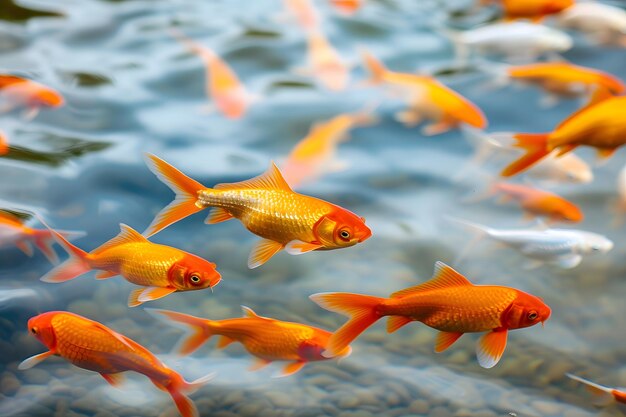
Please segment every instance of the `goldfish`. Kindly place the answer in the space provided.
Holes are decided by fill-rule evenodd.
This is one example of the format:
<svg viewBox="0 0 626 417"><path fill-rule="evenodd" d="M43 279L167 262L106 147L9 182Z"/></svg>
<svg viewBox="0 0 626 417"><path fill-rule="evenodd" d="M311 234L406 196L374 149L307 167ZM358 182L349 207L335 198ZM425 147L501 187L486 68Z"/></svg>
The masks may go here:
<svg viewBox="0 0 626 417"><path fill-rule="evenodd" d="M330 0L330 2L335 9L347 15L351 15L355 13L359 9L363 6L364 0Z"/></svg>
<svg viewBox="0 0 626 417"><path fill-rule="evenodd" d="M56 90L34 81L13 75L5 74L0 74L0 98L2 98L3 102L0 112L10 111L17 107L26 107L25 118L32 119L37 115L41 107L59 108L65 103L63 96Z"/></svg>
<svg viewBox="0 0 626 417"><path fill-rule="evenodd" d="M30 257L33 256L33 245L37 247L46 257L50 262L54 264L58 263L58 257L51 245L54 243L53 232L47 229L35 229L28 226L24 223L24 220L13 214L5 211L0 210L0 247L8 247L15 246ZM81 237L86 233L79 231L57 231L57 233L63 236L67 239L73 239Z"/></svg>
<svg viewBox="0 0 626 417"><path fill-rule="evenodd" d="M283 3L288 12L295 17L299 25L304 29L308 31L313 30L319 26L319 19L317 11L310 0L284 0Z"/></svg>
<svg viewBox="0 0 626 417"><path fill-rule="evenodd" d="M192 401L184 393L192 393L212 378L212 374L189 383L178 373L170 369L145 347L100 323L66 311L50 311L31 318L28 322L28 331L50 350L43 353L35 355L21 362L17 369L24 370L29 369L51 356L56 355L81 368L97 372L111 385L117 387L123 383L123 372L132 371L145 375L158 388L169 393L180 413L184 417L198 417L198 412Z"/></svg>
<svg viewBox="0 0 626 417"><path fill-rule="evenodd" d="M599 397L603 397L605 403L615 402L619 403L626 404L626 389L622 388L612 388L597 384L586 379L567 373L565 375L576 381L586 385L587 388L594 394L598 395Z"/></svg>
<svg viewBox="0 0 626 417"><path fill-rule="evenodd" d="M512 199L518 202L527 215L534 216L546 217L552 222L560 221L569 222L581 222L584 216L581 210L573 203L553 193L519 184L501 183L497 183L492 186L492 192L497 193L501 193L504 201Z"/></svg>
<svg viewBox="0 0 626 417"><path fill-rule="evenodd" d="M604 236L594 233L578 230L541 228L543 229L497 229L460 219L448 218L453 222L457 223L478 234L480 237L484 236L514 249L532 260L528 265L530 269L547 263L566 269L573 268L580 264L584 255L595 253L607 253L614 247L613 242Z"/></svg>
<svg viewBox="0 0 626 417"><path fill-rule="evenodd" d="M587 35L594 41L601 44L626 46L626 12L622 8L599 2L579 2L565 10L557 16L557 23L564 28L574 29L582 32Z"/></svg>
<svg viewBox="0 0 626 417"><path fill-rule="evenodd" d="M150 309L149 310L177 323L182 323L191 328L193 333L181 344L180 353L186 355L195 351L211 337L215 335L221 336L217 344L217 348L223 348L234 342L240 342L248 352L257 358L252 370L256 370L266 366L274 361L288 361L289 363L283 368L281 376L291 375L302 369L308 362L325 360L330 359L322 354L331 335L331 332L303 324L283 321L257 315L252 309L242 306L244 317L221 320L211 320L171 311ZM348 345L338 353L337 357L345 357L351 354L351 349Z"/></svg>
<svg viewBox="0 0 626 417"><path fill-rule="evenodd" d="M471 50L475 50L487 54L503 55L514 60L533 60L540 55L551 52L563 52L572 48L573 40L567 33L543 25L520 21L510 23L506 22L490 24L473 29L457 32L448 31L448 35L458 48L459 57L465 59Z"/></svg>
<svg viewBox="0 0 626 417"><path fill-rule="evenodd" d="M342 60L340 55L332 46L324 35L318 30L314 30L309 32L307 36L308 46L307 50L309 69L302 70L305 75L312 75L321 85L329 90L336 91L344 90L349 82L350 71L348 67Z"/></svg>
<svg viewBox="0 0 626 417"><path fill-rule="evenodd" d="M172 29L171 33L180 41L192 52L200 57L206 66L206 82L207 94L214 102L217 109L228 118L233 119L238 119L244 116L245 112L255 99L253 95L248 92L233 70L211 49L198 43L182 34L178 31Z"/></svg>
<svg viewBox="0 0 626 417"><path fill-rule="evenodd" d="M544 183L558 184L562 183L585 184L592 182L594 177L591 166L572 152L562 156L558 156L558 151L553 151L544 159L526 171L526 175L534 180ZM490 160L503 157L510 157L512 153L517 153L518 149L512 146L512 133L502 132L486 133L480 130L464 126L461 130L464 136L476 150L471 160L459 172L456 178L463 178L471 168L481 168Z"/></svg>
<svg viewBox="0 0 626 417"><path fill-rule="evenodd" d="M375 84L384 84L399 92L408 100L409 106L408 110L397 115L398 119L409 125L417 125L422 118L433 121L421 131L427 135L443 133L464 123L482 129L487 126L487 121L483 113L476 105L430 76L394 72L387 69L382 62L367 52L362 52L364 64L371 74L371 82Z"/></svg>
<svg viewBox="0 0 626 417"><path fill-rule="evenodd" d="M297 255L315 250L326 250L343 248L353 246L366 240L371 236L371 231L365 224L365 219L345 209L322 200L296 193L289 186L276 166L273 162L266 172L249 180L235 183L218 184L213 188L208 188L186 176L175 168L154 155L148 155L147 162L150 170L176 193L176 199L158 214L145 232L149 237L171 224L208 207L214 207L205 223L216 224L236 217L251 232L263 238L252 251L248 260L248 268L255 268L263 264L284 248L290 255Z"/></svg>
<svg viewBox="0 0 626 417"><path fill-rule="evenodd" d="M502 0L502 5L504 9L504 16L506 20L511 20L523 18L530 19L534 22L540 22L545 16L557 14L570 7L574 4L574 0Z"/></svg>
<svg viewBox="0 0 626 417"><path fill-rule="evenodd" d="M547 62L525 65L513 66L508 69L508 75L511 79L536 84L552 95L558 97L578 97L592 93L597 87L606 88L612 94L616 95L626 92L626 88L623 82L616 77L608 73L590 68L574 65L567 62Z"/></svg>
<svg viewBox="0 0 626 417"><path fill-rule="evenodd" d="M282 172L287 183L294 188L317 178L326 171L340 169L345 165L336 160L337 145L347 139L347 132L353 128L373 123L375 119L368 110L363 112L341 114L327 121L316 123L305 138L298 142L288 156L282 168Z"/></svg>
<svg viewBox="0 0 626 417"><path fill-rule="evenodd" d="M561 122L553 132L536 134L520 133L513 135L517 142L515 146L522 149L527 153L509 165L500 174L505 177L512 176L524 171L556 149L560 155L566 154L579 146L588 146L596 148L600 158L609 158L618 148L626 143L626 120L623 116L623 110L626 105L626 96L613 96L605 89L598 89L588 105L577 111Z"/></svg>
<svg viewBox="0 0 626 417"><path fill-rule="evenodd" d="M45 282L56 283L68 281L94 269L102 271L96 275L96 279L107 279L121 274L129 282L144 287L131 292L128 301L129 307L134 307L148 301L159 299L177 291L190 291L211 288L220 282L221 276L216 270L216 265L197 256L172 247L153 243L127 225L120 223L120 234L88 253L73 245L60 234L53 232L53 235L71 256L67 261L53 269L40 279Z"/></svg>
<svg viewBox="0 0 626 417"><path fill-rule="evenodd" d="M9 152L9 144L6 136L1 130L0 133L0 155L3 155Z"/></svg>
<svg viewBox="0 0 626 417"><path fill-rule="evenodd" d="M327 346L327 354L333 355L341 351L364 331L382 317L389 316L387 324L387 332L391 334L412 321L419 321L432 328L439 330L435 346L435 352L445 351L465 333L480 332L487 332L477 343L477 356L479 364L486 369L496 365L502 356L506 346L508 331L532 326L538 323L544 323L550 316L552 310L537 297L513 288L487 285L474 285L465 277L442 262L436 262L434 276L430 281L393 293L390 298L385 298L349 293L318 293L309 297L322 308L350 317L349 320L332 335Z"/></svg>

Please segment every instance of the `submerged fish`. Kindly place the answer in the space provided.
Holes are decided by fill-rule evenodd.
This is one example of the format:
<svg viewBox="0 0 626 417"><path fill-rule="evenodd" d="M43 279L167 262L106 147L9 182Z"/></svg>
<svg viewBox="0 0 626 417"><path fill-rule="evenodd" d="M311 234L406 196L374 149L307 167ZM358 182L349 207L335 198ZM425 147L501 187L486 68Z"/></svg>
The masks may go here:
<svg viewBox="0 0 626 417"><path fill-rule="evenodd" d="M501 3L504 10L504 17L506 20L523 19L529 19L535 22L539 22L547 16L557 14L561 12L574 4L574 0L502 0Z"/></svg>
<svg viewBox="0 0 626 417"><path fill-rule="evenodd" d="M350 317L349 321L336 331L332 336L327 347L328 354L333 355L343 350L366 329L384 316L390 316L387 323L387 333L392 333L413 321L419 321L439 331L435 347L436 352L443 352L466 333L477 332L487 332L480 340L477 346L477 355L480 366L490 368L497 364L505 349L509 330L523 328L544 322L550 317L551 309L538 298L513 288L499 286L475 285L453 269L441 262L436 262L433 278L425 283L399 291L386 298L348 293L325 293L315 294L309 297L323 308Z"/></svg>
<svg viewBox="0 0 626 417"><path fill-rule="evenodd" d="M52 264L58 264L58 257L52 246L54 242L53 232L47 229L35 229L28 226L24 223L24 220L8 212L0 211L0 248L12 247L14 246L18 248L28 256L33 256L33 245L37 247L46 257ZM80 231L57 231L57 233L71 240L85 235L85 233Z"/></svg>
<svg viewBox="0 0 626 417"><path fill-rule="evenodd" d="M586 34L598 43L612 45L626 46L626 12L622 8L599 2L578 2L565 10L557 16L557 21L560 26L567 28L578 30Z"/></svg>
<svg viewBox="0 0 626 417"><path fill-rule="evenodd" d="M553 193L519 184L502 183L497 183L492 186L492 192L501 194L504 201L511 199L519 203L521 207L527 215L534 216L547 217L549 221L554 222L558 221L573 222L579 222L583 220L584 216L581 210L573 203Z"/></svg>
<svg viewBox="0 0 626 417"><path fill-rule="evenodd" d="M121 274L128 282L145 287L132 291L128 300L128 306L133 307L148 301L159 299L177 291L188 291L212 288L220 282L221 276L216 270L216 265L197 256L172 247L153 243L127 225L120 224L120 233L112 239L88 253L71 244L62 236L54 232L54 236L70 255L70 259L53 269L40 279L45 282L56 283L68 281L94 269L102 271L96 275L96 279L106 279Z"/></svg>
<svg viewBox="0 0 626 417"><path fill-rule="evenodd" d="M228 118L235 119L241 118L254 100L253 95L249 94L244 85L238 78L234 71L211 49L198 43L182 34L178 31L172 30L172 34L192 51L202 59L206 67L207 74L206 77L207 94L214 102L217 109Z"/></svg>
<svg viewBox="0 0 626 417"><path fill-rule="evenodd" d="M206 222L213 224L236 218L251 232L263 238L254 248L248 260L248 268L255 268L263 264L279 251L286 249L289 254L296 255L315 250L329 250L353 246L366 240L371 236L371 231L365 224L364 219L345 209L322 200L300 194L293 191L285 181L277 167L273 163L266 172L249 180L236 183L219 184L212 188L208 188L186 176L175 168L154 155L148 155L147 162L149 169L176 193L176 199L158 214L145 232L149 237L171 224L209 207L213 208Z"/></svg>
<svg viewBox="0 0 626 417"><path fill-rule="evenodd" d="M53 89L31 80L8 74L0 74L0 99L3 101L0 105L0 112L10 111L17 107L26 107L25 118L32 119L37 115L41 107L49 107L54 108L62 106L65 102L64 98L60 93Z"/></svg>
<svg viewBox="0 0 626 417"><path fill-rule="evenodd" d="M496 229L461 219L451 218L449 219L479 234L501 243L518 251L525 256L533 260L529 267L539 266L545 263L555 265L566 269L576 267L581 261L584 255L595 253L606 253L614 247L613 242L604 236L594 233L579 230L563 229ZM468 252L464 249L463 253Z"/></svg>
<svg viewBox="0 0 626 417"><path fill-rule="evenodd" d="M349 81L350 73L348 65L344 63L340 55L332 46L323 33L318 30L313 30L308 33L307 37L308 47L307 51L309 67L311 69L304 70L305 73L310 73L321 85L330 90L335 91L345 90Z"/></svg>
<svg viewBox="0 0 626 417"><path fill-rule="evenodd" d="M312 3L312 0L283 0L283 3L287 11L296 18L296 20L301 27L306 30L312 30L318 27L319 23L319 18L316 10Z"/></svg>
<svg viewBox="0 0 626 417"><path fill-rule="evenodd" d="M0 131L0 155L3 155L9 152L9 145L8 140L6 134L3 133L5 132Z"/></svg>
<svg viewBox="0 0 626 417"><path fill-rule="evenodd" d="M626 404L626 388L612 388L597 384L586 379L567 373L566 372L566 376L576 381L586 385L589 391L603 399L605 403L616 402Z"/></svg>
<svg viewBox="0 0 626 417"><path fill-rule="evenodd" d="M347 15L352 15L363 6L364 0L330 0L330 2L334 8L343 13Z"/></svg>
<svg viewBox="0 0 626 417"><path fill-rule="evenodd" d="M376 84L383 83L398 92L408 101L409 107L407 111L398 114L398 119L409 125L415 125L420 123L423 118L433 122L422 130L424 134L431 135L443 133L464 123L482 129L487 126L487 121L481 110L474 104L461 95L442 84L432 77L414 74L393 72L387 69L382 62L367 52L363 52L364 64L370 73L372 82Z"/></svg>
<svg viewBox="0 0 626 417"><path fill-rule="evenodd" d="M500 175L507 177L512 176L524 171L556 150L562 155L570 152L580 146L588 146L596 148L600 157L608 158L621 146L626 144L626 120L623 116L623 112L626 107L626 96L613 96L604 89L598 89L589 105L575 112L557 126L553 132L536 134L522 133L513 135L517 142L515 146L524 150L527 153L506 167Z"/></svg>
<svg viewBox="0 0 626 417"><path fill-rule="evenodd" d="M51 311L31 318L28 322L28 331L50 350L26 359L17 368L23 370L31 368L52 355L59 355L77 367L97 372L112 386L118 386L124 381L121 372L134 371L148 377L156 387L169 393L183 417L198 417L198 412L194 404L185 394L193 392L209 380L211 375L199 379L193 382L187 382L182 376L165 365L147 349L123 335L116 332L100 323L72 313L63 311Z"/></svg>
<svg viewBox="0 0 626 417"><path fill-rule="evenodd" d="M288 156L282 168L282 172L285 179L290 186L295 188L305 183L315 180L327 171L340 170L345 165L336 160L336 153L339 143L346 140L348 131L356 127L371 124L377 120L369 111L341 114L327 121L316 123L309 132L307 136L297 143Z"/></svg>
<svg viewBox="0 0 626 417"><path fill-rule="evenodd" d="M234 342L240 342L249 353L258 358L252 369L259 369L275 361L290 361L283 369L281 376L286 376L296 373L309 362L325 360L330 358L322 355L330 337L331 332L303 324L282 321L257 315L252 309L242 306L245 317L221 320L212 320L200 318L176 312L163 310L151 310L175 322L182 323L190 327L193 333L181 343L180 353L189 354L195 351L211 337L215 335L221 336L217 344L217 348L223 348ZM336 357L344 357L350 355L351 349L348 345Z"/></svg>

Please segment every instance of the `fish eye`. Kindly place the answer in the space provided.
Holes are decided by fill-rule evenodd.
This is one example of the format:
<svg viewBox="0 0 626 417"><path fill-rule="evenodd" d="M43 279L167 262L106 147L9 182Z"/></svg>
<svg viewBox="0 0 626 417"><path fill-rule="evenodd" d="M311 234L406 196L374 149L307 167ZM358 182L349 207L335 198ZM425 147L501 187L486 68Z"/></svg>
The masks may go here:
<svg viewBox="0 0 626 417"><path fill-rule="evenodd" d="M595 246L595 245L590 248L594 251L599 251L602 249L598 246Z"/></svg>
<svg viewBox="0 0 626 417"><path fill-rule="evenodd" d="M34 328L31 328L31 333L35 335L37 335L37 331L38 332L36 327L32 327Z"/></svg>
<svg viewBox="0 0 626 417"><path fill-rule="evenodd" d="M349 236L351 236L349 231L344 229L345 230L341 230L339 234L342 239L347 240L351 237Z"/></svg>
<svg viewBox="0 0 626 417"><path fill-rule="evenodd" d="M528 317L527 315L528 320L533 321L536 319L537 319L538 315L536 311L531 311L530 313L529 311Z"/></svg>
<svg viewBox="0 0 626 417"><path fill-rule="evenodd" d="M196 284L200 282L201 280L201 278L196 274L194 274L190 276L190 280L191 282Z"/></svg>

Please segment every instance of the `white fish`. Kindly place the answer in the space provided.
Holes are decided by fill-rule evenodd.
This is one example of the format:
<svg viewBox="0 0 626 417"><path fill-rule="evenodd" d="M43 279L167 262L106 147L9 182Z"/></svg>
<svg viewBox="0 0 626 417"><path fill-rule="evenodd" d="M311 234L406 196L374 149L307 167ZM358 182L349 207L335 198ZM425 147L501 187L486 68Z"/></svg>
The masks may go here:
<svg viewBox="0 0 626 417"><path fill-rule="evenodd" d="M455 32L451 34L453 40L459 47L459 54L461 58L468 55L469 50L476 50L481 53L502 55L512 58L531 59L548 52L561 52L569 50L573 45L573 39L565 32L542 25L520 21L509 23L496 23L461 32Z"/></svg>
<svg viewBox="0 0 626 417"><path fill-rule="evenodd" d="M558 15L558 24L563 27L578 30L588 35L597 42L605 44L620 44L624 45L626 32L626 11L620 8L606 4L594 2L580 2L566 9Z"/></svg>
<svg viewBox="0 0 626 417"><path fill-rule="evenodd" d="M532 167L526 172L526 176L540 182L559 184L563 183L584 184L592 182L594 177L591 167L583 160L573 153L568 153L557 158L558 152L554 151L544 159ZM487 133L464 125L461 129L464 136L475 149L474 157L459 171L458 178L465 176L470 170L480 168L488 162L499 157L507 160L520 153L519 149L512 146L513 140L512 133L504 132Z"/></svg>
<svg viewBox="0 0 626 417"><path fill-rule="evenodd" d="M456 218L448 219L478 233L480 237L486 236L493 240L501 243L518 251L532 260L528 267L535 267L546 263L558 266L565 269L576 267L581 261L584 255L595 253L607 253L614 247L613 242L602 235L584 231L569 229L496 229ZM462 255L466 254L468 247L462 251Z"/></svg>

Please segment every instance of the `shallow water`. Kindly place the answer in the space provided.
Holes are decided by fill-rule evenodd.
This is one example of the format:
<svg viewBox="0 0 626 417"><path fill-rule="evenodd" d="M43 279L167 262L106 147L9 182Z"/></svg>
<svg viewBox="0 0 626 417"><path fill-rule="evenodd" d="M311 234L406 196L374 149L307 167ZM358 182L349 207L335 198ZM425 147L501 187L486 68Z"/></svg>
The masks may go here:
<svg viewBox="0 0 626 417"><path fill-rule="evenodd" d="M0 12L0 69L33 77L62 91L69 105L57 110L46 110L28 123L16 112L0 116L0 126L11 140L11 152L0 160L0 199L3 207L36 210L55 228L87 231L87 236L74 242L88 251L117 234L120 222L142 231L173 195L146 167L141 154L152 151L205 185L247 179L265 170L270 160L280 160L315 122L386 99L381 90L357 88L364 71L356 65L350 92L335 94L318 91L309 80L289 71L305 63L305 40L295 24L279 19L280 1L247 1L245 9L227 1L54 1L3 2ZM132 375L122 391L110 387L97 375L53 358L26 372L17 371L17 363L44 348L26 332L26 320L39 312L62 308L98 320L149 348L190 380L215 370L217 377L193 396L203 416L478 416L621 416L625 409L593 407L591 395L563 375L567 372L584 375L607 385L626 385L626 303L626 239L623 226L615 227L611 210L617 174L626 161L623 150L597 169L592 184L550 188L581 206L587 218L578 228L604 234L616 243L612 253L585 259L579 268L565 271L552 268L524 269L524 259L513 251L484 242L457 268L474 282L513 286L543 297L554 313L543 329L538 326L511 332L503 359L494 369L480 369L474 354L475 335L467 335L442 355L432 352L436 331L416 322L388 336L383 323L376 324L353 343L354 353L346 360L310 364L293 377L277 379L278 363L258 372L247 371L252 359L239 344L217 351L212 341L188 359L169 354L183 332L155 320L142 309L126 307L127 294L135 287L120 278L97 282L91 273L65 284L46 284L37 279L52 267L39 252L30 259L16 249L0 249L0 416L177 416L167 394L156 390L144 376ZM255 271L246 269L247 256L256 239L236 221L207 226L202 213L179 222L151 239L184 249L217 263L224 280L214 291L177 293L147 305L218 319L240 316L240 305L250 306L261 315L335 329L344 318L319 308L306 297L315 292L346 291L383 295L428 279L437 260L451 263L470 237L442 219L447 214L501 227L527 226L517 207L488 200L468 205L462 198L484 187L484 174L472 173L459 182L452 179L472 152L458 131L428 138L395 122L392 115L402 105L391 98L379 106L380 124L352 131L350 141L340 146L339 157L350 163L350 169L327 175L300 191L346 207L366 218L374 236L357 247L293 257L282 253ZM453 47L431 27L455 9L432 1L372 1L355 18L344 18L323 7L325 31L346 60L358 63L358 45L365 45L396 71L435 70L445 75L440 79L478 104L490 119L490 131L543 131L551 128L578 105L568 101L550 109L540 108L541 92L531 88L486 89L483 74L454 70ZM206 111L203 64L166 33L171 24L220 53L254 92L263 97L242 120L232 121ZM626 78L623 50L595 47L580 38L565 58ZM593 154L584 150L579 154L594 164Z"/></svg>

